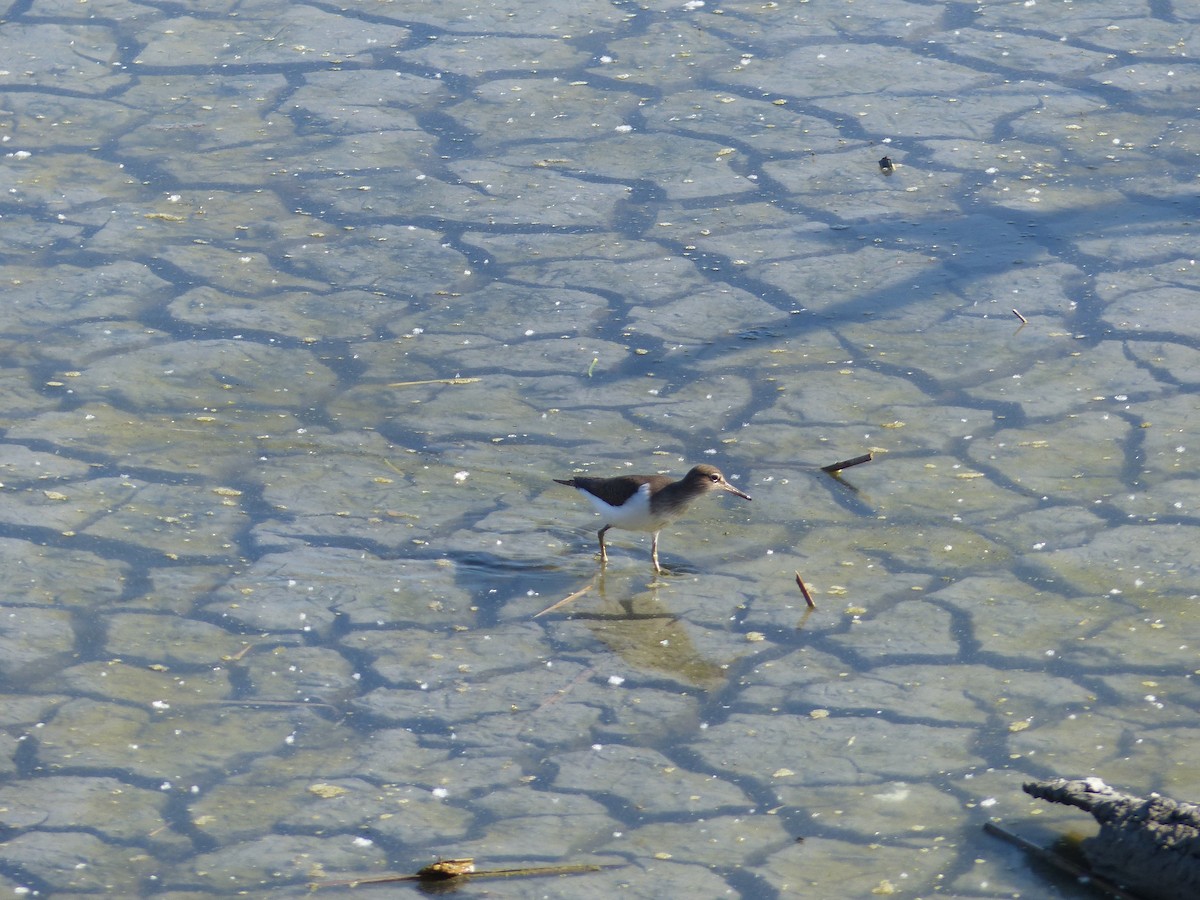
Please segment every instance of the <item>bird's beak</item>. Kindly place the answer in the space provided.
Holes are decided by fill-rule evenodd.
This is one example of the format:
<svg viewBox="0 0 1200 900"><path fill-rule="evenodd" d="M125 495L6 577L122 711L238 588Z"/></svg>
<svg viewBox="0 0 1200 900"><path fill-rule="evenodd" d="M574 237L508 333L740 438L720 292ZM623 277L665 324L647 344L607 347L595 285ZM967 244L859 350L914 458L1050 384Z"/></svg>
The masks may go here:
<svg viewBox="0 0 1200 900"><path fill-rule="evenodd" d="M721 484L722 489L738 496L748 501L753 500L749 495L738 489L726 481Z"/></svg>

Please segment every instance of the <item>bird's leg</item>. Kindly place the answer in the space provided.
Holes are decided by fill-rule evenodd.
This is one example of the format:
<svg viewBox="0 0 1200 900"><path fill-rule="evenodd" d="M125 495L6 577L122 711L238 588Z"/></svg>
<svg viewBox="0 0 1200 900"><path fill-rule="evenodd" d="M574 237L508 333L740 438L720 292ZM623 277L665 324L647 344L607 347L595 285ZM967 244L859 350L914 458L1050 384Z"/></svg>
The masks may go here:
<svg viewBox="0 0 1200 900"><path fill-rule="evenodd" d="M656 573L662 574L662 570L659 561L657 548L659 532L654 532L652 539L652 560Z"/></svg>
<svg viewBox="0 0 1200 900"><path fill-rule="evenodd" d="M600 559L602 564L607 564L607 555L605 541L605 534L611 526L609 525L605 525L599 530L598 534L600 550Z"/></svg>

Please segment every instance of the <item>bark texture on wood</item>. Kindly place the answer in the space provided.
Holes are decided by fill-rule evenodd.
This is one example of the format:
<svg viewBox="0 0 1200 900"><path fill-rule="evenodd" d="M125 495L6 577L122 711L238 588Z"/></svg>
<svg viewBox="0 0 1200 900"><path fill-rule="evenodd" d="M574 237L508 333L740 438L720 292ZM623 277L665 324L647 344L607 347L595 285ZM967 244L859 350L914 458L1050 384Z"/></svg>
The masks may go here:
<svg viewBox="0 0 1200 900"><path fill-rule="evenodd" d="M1143 798L1118 791L1097 778L1070 780L1062 778L1023 784L1024 791L1034 797L1085 809L1102 825L1099 834L1082 842L1083 852L1095 872L1150 900L1200 900L1200 805L1175 800L1155 794Z"/></svg>

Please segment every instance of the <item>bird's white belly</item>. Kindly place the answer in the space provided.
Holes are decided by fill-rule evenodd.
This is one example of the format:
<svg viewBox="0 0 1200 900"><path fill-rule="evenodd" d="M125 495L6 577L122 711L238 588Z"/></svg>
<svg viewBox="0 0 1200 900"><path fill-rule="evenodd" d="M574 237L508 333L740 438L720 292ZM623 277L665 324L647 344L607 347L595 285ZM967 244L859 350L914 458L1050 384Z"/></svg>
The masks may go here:
<svg viewBox="0 0 1200 900"><path fill-rule="evenodd" d="M658 531L664 523L664 519L652 517L650 513L650 493L648 485L643 485L621 506L613 506L583 490L579 491L591 502L593 507L603 518L605 523L620 529L639 531Z"/></svg>

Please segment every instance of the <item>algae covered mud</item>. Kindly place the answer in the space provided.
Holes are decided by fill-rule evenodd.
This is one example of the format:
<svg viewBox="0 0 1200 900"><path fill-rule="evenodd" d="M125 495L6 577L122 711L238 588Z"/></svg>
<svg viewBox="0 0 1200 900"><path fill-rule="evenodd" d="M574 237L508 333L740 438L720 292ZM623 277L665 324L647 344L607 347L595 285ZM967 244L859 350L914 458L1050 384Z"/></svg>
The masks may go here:
<svg viewBox="0 0 1200 900"><path fill-rule="evenodd" d="M1197 15L1184 5L829 3L483 3L205 4L203 10L111 0L10 6L0 30L3 411L0 415L0 623L0 888L46 895L302 895L310 882L349 881L472 856L488 869L606 866L554 881L504 879L505 896L783 896L1075 896L980 826L1027 821L1039 806L1020 791L1025 780L1096 775L1135 794L1200 798L1195 766L1198 475L1194 428L1200 337L1191 207L1197 170ZM573 474L683 473L697 463L717 465L754 504L707 504L664 532L664 577L654 577L642 535L614 532L604 579L597 578L594 522L551 479ZM1048 840L1076 820L1047 808L1029 836ZM831 479L820 467L870 452L874 460ZM569 606L532 616L589 585Z"/></svg>

